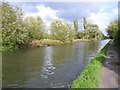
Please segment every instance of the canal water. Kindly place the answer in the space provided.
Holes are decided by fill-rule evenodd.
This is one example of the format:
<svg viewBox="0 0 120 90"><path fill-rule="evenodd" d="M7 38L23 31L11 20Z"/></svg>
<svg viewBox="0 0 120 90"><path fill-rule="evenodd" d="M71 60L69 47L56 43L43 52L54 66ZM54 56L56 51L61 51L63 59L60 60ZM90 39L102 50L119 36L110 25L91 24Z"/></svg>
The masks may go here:
<svg viewBox="0 0 120 90"><path fill-rule="evenodd" d="M82 42L69 44L53 46L45 47L40 47L28 49L23 49L18 51L8 52L3 52L2 55L2 77L3 75L2 82L2 87L5 88L65 88L70 87L74 79L75 80L77 78L84 69L85 67L96 55L109 41L108 38L107 40L97 41Z"/></svg>

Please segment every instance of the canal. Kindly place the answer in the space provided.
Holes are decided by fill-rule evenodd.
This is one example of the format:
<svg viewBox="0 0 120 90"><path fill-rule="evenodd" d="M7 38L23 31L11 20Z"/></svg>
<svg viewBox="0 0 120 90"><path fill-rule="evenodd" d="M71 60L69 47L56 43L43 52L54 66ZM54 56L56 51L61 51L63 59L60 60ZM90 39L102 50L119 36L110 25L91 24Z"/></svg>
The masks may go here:
<svg viewBox="0 0 120 90"><path fill-rule="evenodd" d="M5 88L65 88L70 87L74 79L75 80L77 78L84 69L86 65L90 64L89 63L96 55L109 41L108 38L107 40L95 41L84 42L74 43L70 44L53 46L45 47L38 47L34 48L24 49L18 51L8 52L3 52L2 55L2 74L3 78L2 79L2 87Z"/></svg>

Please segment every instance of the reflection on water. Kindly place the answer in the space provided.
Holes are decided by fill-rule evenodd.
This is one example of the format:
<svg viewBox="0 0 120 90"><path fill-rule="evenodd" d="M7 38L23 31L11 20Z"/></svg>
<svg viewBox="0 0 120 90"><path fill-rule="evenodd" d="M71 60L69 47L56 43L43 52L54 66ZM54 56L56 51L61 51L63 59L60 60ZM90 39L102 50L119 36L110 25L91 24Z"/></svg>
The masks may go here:
<svg viewBox="0 0 120 90"><path fill-rule="evenodd" d="M71 44L61 45L56 46L44 47L35 48L27 49L11 52L4 52L2 55L3 61L2 65L3 69L2 71L3 75L3 84L2 82L3 87L15 87L20 88L18 87L31 88L48 88L53 87L51 88L59 87L57 88L66 87L70 87L71 84L74 79L83 71L85 67L103 47L109 40L103 40L101 41L97 41L83 42Z"/></svg>
<svg viewBox="0 0 120 90"><path fill-rule="evenodd" d="M52 61L52 47L47 47L45 48L45 52L44 53L46 54L44 59L44 65L42 70L42 74L41 75L43 78L48 78L48 76L54 74L55 67L53 66L53 61ZM46 53L47 53L47 54Z"/></svg>

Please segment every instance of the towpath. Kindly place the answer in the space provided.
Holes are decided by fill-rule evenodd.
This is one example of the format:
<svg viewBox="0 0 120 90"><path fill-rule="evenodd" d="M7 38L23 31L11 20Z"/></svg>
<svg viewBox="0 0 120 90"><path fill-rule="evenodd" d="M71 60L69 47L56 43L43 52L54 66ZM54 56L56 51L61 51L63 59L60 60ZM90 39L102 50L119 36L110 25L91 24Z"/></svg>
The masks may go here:
<svg viewBox="0 0 120 90"><path fill-rule="evenodd" d="M103 65L101 76L100 83L99 87L102 88L119 88L120 90L120 56L117 52L114 46L114 44L112 41L109 47L108 46L107 55ZM111 65L110 62L118 62L116 63L111 63L115 65Z"/></svg>

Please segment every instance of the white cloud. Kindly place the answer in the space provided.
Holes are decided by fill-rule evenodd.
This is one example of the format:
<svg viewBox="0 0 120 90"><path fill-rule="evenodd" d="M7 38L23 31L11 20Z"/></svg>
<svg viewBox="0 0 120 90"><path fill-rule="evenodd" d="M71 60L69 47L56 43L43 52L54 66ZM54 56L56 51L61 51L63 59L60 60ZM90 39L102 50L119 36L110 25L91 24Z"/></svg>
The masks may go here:
<svg viewBox="0 0 120 90"><path fill-rule="evenodd" d="M88 13L86 13L90 16L87 18L88 22L92 23L97 24L99 25L99 29L105 34L107 34L106 31L106 29L110 22L114 20L115 19L117 19L118 15L118 8L111 8L111 6L103 6L105 7L101 7L101 9L96 13L94 12L90 13L92 12L88 9L86 9ZM49 28L51 23L54 19L58 19L57 14L57 13L61 11L59 10L54 10L49 7L44 5L45 4L39 4L41 5L37 5L36 7L38 11L39 12L34 13L36 12L27 12L25 16L25 17L28 16L40 16L45 23L45 24L47 28L48 33L49 32ZM62 20L70 24L72 24L74 23L69 20L71 19L66 20L66 18L61 18ZM66 14L68 18L69 13L65 12L65 16ZM79 29L83 28L82 27L81 23L79 23L80 28ZM81 20L80 22L82 22ZM74 14L73 15L74 17Z"/></svg>
<svg viewBox="0 0 120 90"><path fill-rule="evenodd" d="M58 11L59 10L54 10L49 7L47 7L43 5L38 5L40 6L36 6L36 7L38 11L37 13L31 12L26 13L25 16L25 17L30 16L36 17L34 16L40 16L44 22L46 26L46 31L49 32L49 28L52 20L57 19L59 18L56 16L56 14Z"/></svg>
<svg viewBox="0 0 120 90"><path fill-rule="evenodd" d="M56 15L56 14L58 11L59 10L54 10L49 7L47 7L43 5L40 5L35 7L39 10L38 11L37 13L32 12L26 13L25 17L28 16L40 16L43 20L48 21L48 18L54 19L53 20L58 18Z"/></svg>
<svg viewBox="0 0 120 90"><path fill-rule="evenodd" d="M53 19L57 19L56 12L57 14L58 10L53 10L49 7L45 7L44 5L39 5L41 6L37 6L38 11L37 15L38 15L42 16L40 17L47 21L47 17Z"/></svg>
<svg viewBox="0 0 120 90"><path fill-rule="evenodd" d="M103 10L103 8L101 8L100 12L96 13L92 12L94 13L91 13L89 17L87 18L88 22L96 24L98 24L100 30L106 35L107 34L106 29L110 23L112 21L116 19L117 19L118 15L118 8L113 9L111 13L108 13Z"/></svg>

